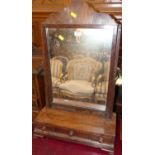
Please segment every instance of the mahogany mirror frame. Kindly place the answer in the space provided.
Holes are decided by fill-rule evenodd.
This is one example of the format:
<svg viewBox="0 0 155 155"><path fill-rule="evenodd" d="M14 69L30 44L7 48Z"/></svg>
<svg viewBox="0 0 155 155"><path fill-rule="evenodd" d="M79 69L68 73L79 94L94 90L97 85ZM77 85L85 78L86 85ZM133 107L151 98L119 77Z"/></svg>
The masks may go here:
<svg viewBox="0 0 155 155"><path fill-rule="evenodd" d="M47 38L46 33L46 28L92 28L101 29L105 27L107 25L101 24L103 25L87 24L89 25L83 24L76 24L72 25L66 24L42 24L42 35L43 41L42 39L43 49L43 59L45 79L45 92L46 104L46 108L51 108L54 103L53 100L52 87L51 76L50 67L50 63L49 58L50 60L50 54L48 50ZM118 25L113 25L113 32L112 45L110 63L110 69L109 78L108 89L106 106L106 110L104 111L103 112L102 108L98 109L92 107L92 110L97 111L98 113L98 111L102 112L104 117L108 119L111 119L112 117L114 100L115 92L115 86L116 72L118 60L119 52L120 39L121 31L121 25L117 24Z"/></svg>

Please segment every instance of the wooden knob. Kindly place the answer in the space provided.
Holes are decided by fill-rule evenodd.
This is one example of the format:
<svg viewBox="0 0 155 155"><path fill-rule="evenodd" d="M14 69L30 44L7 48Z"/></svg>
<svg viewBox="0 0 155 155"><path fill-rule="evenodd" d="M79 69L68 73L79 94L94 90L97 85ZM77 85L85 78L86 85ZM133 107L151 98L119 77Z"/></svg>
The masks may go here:
<svg viewBox="0 0 155 155"><path fill-rule="evenodd" d="M103 143L103 138L101 136L99 139L100 144L101 143Z"/></svg>
<svg viewBox="0 0 155 155"><path fill-rule="evenodd" d="M43 125L42 130L45 130L46 128L46 126L44 126Z"/></svg>
<svg viewBox="0 0 155 155"><path fill-rule="evenodd" d="M70 132L69 130L69 136L73 136L74 132L72 129Z"/></svg>

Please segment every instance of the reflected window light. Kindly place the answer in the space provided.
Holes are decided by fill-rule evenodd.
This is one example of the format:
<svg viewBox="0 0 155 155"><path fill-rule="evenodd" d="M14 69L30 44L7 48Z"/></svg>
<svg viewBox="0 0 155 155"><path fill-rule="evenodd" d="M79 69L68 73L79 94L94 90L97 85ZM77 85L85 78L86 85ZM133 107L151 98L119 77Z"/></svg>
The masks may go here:
<svg viewBox="0 0 155 155"><path fill-rule="evenodd" d="M109 41L111 40L111 34L114 32L110 29L107 30L103 29L86 29L82 32L86 35L89 36L95 40L97 42L102 42L106 40Z"/></svg>
<svg viewBox="0 0 155 155"><path fill-rule="evenodd" d="M75 37L81 37L82 36L82 32L80 31L75 31L74 33Z"/></svg>
<svg viewBox="0 0 155 155"><path fill-rule="evenodd" d="M74 35L76 38L76 42L78 42L79 44L83 31L82 33L81 29L76 29L76 31L74 31Z"/></svg>

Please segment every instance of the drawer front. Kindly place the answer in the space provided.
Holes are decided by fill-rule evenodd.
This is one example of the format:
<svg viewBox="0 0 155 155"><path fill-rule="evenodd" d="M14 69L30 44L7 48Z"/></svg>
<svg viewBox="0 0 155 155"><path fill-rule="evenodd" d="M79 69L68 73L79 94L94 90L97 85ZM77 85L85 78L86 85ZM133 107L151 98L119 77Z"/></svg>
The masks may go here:
<svg viewBox="0 0 155 155"><path fill-rule="evenodd" d="M49 126L51 127L44 125L40 125L35 128L34 132L45 135L50 136L58 137L61 138L66 139L70 140L69 139L74 141L79 140L79 141L81 140L86 141L90 142L88 141L93 141L101 144L105 143L109 144L114 143L114 137L103 135L101 135L83 132L74 130L75 129L67 129L56 127L52 126L54 127Z"/></svg>

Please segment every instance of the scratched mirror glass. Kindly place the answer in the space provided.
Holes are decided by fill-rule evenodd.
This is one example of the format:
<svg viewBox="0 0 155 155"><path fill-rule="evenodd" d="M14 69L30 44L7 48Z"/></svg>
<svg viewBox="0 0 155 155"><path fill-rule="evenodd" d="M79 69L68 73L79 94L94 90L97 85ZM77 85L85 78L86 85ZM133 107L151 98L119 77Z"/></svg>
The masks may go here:
<svg viewBox="0 0 155 155"><path fill-rule="evenodd" d="M108 89L110 62L111 53L112 45L112 39L113 29L109 28L100 29L80 28L47 28L46 31L47 36L48 48L50 55L50 63L51 77L53 97L61 102L72 102L72 104L76 104L80 103L85 105L90 103L91 104L106 105Z"/></svg>

